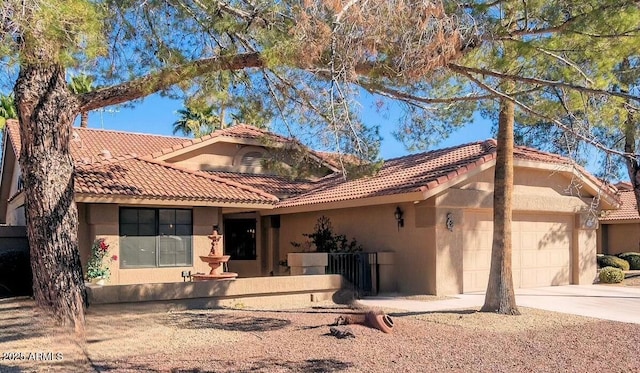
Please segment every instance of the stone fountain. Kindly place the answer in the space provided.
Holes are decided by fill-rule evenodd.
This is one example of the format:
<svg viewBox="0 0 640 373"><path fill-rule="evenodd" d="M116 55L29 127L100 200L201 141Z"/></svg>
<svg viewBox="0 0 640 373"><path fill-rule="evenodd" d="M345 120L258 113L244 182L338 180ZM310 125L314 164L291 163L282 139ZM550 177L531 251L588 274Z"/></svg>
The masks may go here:
<svg viewBox="0 0 640 373"><path fill-rule="evenodd" d="M223 250L221 242L223 236L219 234L217 228L214 227L212 234L207 237L212 240L210 254L206 256L200 256L200 259L204 262L208 264L211 269L210 274L198 274L192 275L192 281L201 281L225 279L235 279L239 274L232 272L224 272L224 263L228 262L231 256L227 255L223 255Z"/></svg>

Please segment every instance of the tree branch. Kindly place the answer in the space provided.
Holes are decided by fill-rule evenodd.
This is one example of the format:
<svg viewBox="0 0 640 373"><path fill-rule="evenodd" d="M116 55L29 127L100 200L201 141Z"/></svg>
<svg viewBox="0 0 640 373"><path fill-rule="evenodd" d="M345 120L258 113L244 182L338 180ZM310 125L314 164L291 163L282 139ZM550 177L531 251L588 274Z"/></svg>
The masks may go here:
<svg viewBox="0 0 640 373"><path fill-rule="evenodd" d="M365 82L360 80L358 84L366 90L371 93L377 94L394 99L397 99L412 104L418 103L431 104L443 104L461 102L475 101L495 98L495 94L461 96L444 98L431 98L414 95L394 89L378 85ZM539 88L533 88L527 90L515 92L511 95L515 96L530 93L541 89Z"/></svg>
<svg viewBox="0 0 640 373"><path fill-rule="evenodd" d="M407 102L418 102L426 104L442 104L459 102L474 101L493 98L495 96L491 94L485 95L476 95L442 98L431 98L414 95L394 89L366 82L359 80L358 83L363 88L371 93L378 94L387 97Z"/></svg>
<svg viewBox="0 0 640 373"><path fill-rule="evenodd" d="M589 84L593 84L593 82L582 70L578 65L568 59L563 57L558 54L552 52L540 47L536 47L534 48L542 53L557 59L562 62L575 69Z"/></svg>
<svg viewBox="0 0 640 373"><path fill-rule="evenodd" d="M263 62L259 53L247 53L230 56L221 56L197 60L186 64L167 68L132 81L86 93L79 96L80 105L79 112L85 112L122 103L144 97L170 87L185 80L194 78L210 72L226 70L238 70L255 67L263 67Z"/></svg>
<svg viewBox="0 0 640 373"><path fill-rule="evenodd" d="M598 89L556 81L526 77L498 72L496 71L478 68L469 67L450 63L446 66L452 70L466 76L470 73L492 76L502 79L516 81L533 84L554 87L561 87L587 93L621 97L624 98L636 100L640 100L640 97L622 92L617 92L600 89Z"/></svg>
<svg viewBox="0 0 640 373"><path fill-rule="evenodd" d="M631 154L612 149L600 143L597 139L588 137L582 134L576 132L560 121L547 115L541 113L533 109L509 95L493 88L481 81L466 71L462 70L460 74L466 77L476 84L480 87L490 92L499 97L513 102L525 112L536 116L552 123L560 128L573 134L578 138L595 147L609 154L615 154L624 157L636 156L637 158L640 154Z"/></svg>

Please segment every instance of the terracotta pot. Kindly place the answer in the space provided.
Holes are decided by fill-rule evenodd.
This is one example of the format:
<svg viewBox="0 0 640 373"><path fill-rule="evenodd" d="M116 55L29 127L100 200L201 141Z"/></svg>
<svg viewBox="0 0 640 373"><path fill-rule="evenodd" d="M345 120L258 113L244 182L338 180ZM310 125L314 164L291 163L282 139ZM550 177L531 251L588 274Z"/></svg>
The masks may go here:
<svg viewBox="0 0 640 373"><path fill-rule="evenodd" d="M371 311L366 314L366 322L369 327L375 328L385 333L391 333L394 326L393 319L392 321L391 317L385 314L381 314Z"/></svg>

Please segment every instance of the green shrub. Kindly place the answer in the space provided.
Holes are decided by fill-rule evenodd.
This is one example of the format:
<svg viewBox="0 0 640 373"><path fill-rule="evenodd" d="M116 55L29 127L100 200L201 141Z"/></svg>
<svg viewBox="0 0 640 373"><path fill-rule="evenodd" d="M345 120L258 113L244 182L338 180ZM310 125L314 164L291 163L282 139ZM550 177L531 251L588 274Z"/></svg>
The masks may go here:
<svg viewBox="0 0 640 373"><path fill-rule="evenodd" d="M616 255L620 258L627 261L629 263L631 271L632 270L640 270L640 253L636 252L626 252L628 253L623 253Z"/></svg>
<svg viewBox="0 0 640 373"><path fill-rule="evenodd" d="M605 267L600 270L599 277L600 282L605 283L619 283L623 281L625 276L622 270L618 268L614 267Z"/></svg>
<svg viewBox="0 0 640 373"><path fill-rule="evenodd" d="M598 266L601 268L608 267L615 267L625 271L629 270L630 266L626 260L610 255L605 255L601 256L598 256L597 259Z"/></svg>

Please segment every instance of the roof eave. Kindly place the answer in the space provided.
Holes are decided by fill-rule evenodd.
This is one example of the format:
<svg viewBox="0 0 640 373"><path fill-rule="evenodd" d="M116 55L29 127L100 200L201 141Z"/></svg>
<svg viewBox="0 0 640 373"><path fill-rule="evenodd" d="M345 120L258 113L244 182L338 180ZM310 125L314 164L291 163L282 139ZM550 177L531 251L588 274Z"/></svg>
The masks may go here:
<svg viewBox="0 0 640 373"><path fill-rule="evenodd" d="M327 202L305 204L301 205L281 207L275 207L262 213L262 215L271 215L288 214L337 209L360 207L388 204L414 202L418 202L422 200L423 196L422 190L406 193L385 195L372 197L358 198Z"/></svg>
<svg viewBox="0 0 640 373"><path fill-rule="evenodd" d="M263 215L285 214L316 211L328 209L335 209L355 207L361 207L381 204L402 203L409 202L416 203L424 201L444 191L452 186L460 183L494 166L495 164L495 158L481 162L475 167L469 169L465 172L449 178L441 183L436 182L432 185L428 184L415 191L403 193L394 194L372 197L357 198L346 200L333 201L308 204L286 207L277 207Z"/></svg>
<svg viewBox="0 0 640 373"><path fill-rule="evenodd" d="M157 161L164 161L202 148L219 142L226 142L236 144L245 145L264 146L264 144L259 141L251 139L244 139L222 135L214 136L204 140L199 139L189 140L193 143L184 146L178 149L170 149L158 150L163 153L156 156L156 153L152 154L152 158Z"/></svg>
<svg viewBox="0 0 640 373"><path fill-rule="evenodd" d="M75 193L75 201L82 203L104 203L117 204L140 205L156 205L179 206L219 207L229 207L247 209L274 209L274 202L242 201L222 201L208 200L189 198L167 197L141 196L113 195L109 195L85 193Z"/></svg>
<svg viewBox="0 0 640 373"><path fill-rule="evenodd" d="M603 219L599 220L600 224L640 224L640 216L639 218L623 219Z"/></svg>

